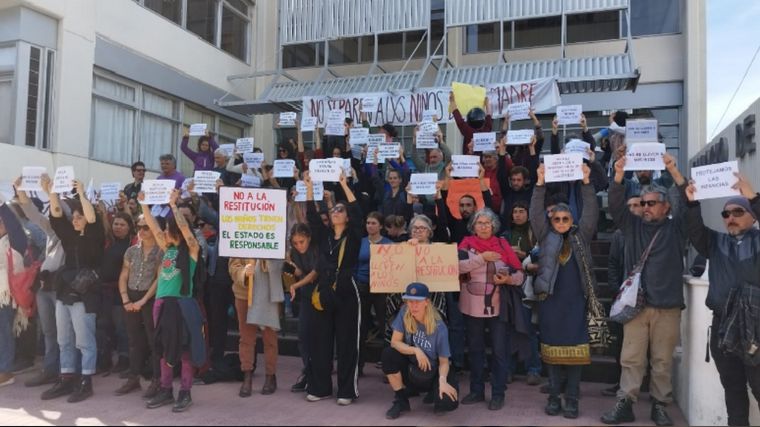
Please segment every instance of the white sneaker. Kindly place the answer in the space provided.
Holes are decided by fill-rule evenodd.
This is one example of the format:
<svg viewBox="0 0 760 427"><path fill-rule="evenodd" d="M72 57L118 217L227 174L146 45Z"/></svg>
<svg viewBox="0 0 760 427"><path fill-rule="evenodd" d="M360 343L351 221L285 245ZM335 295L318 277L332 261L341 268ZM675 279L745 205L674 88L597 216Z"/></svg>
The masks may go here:
<svg viewBox="0 0 760 427"><path fill-rule="evenodd" d="M324 397L316 396L311 394L307 394L306 399L307 401L311 402L315 402L323 400L328 398L331 396L322 396Z"/></svg>
<svg viewBox="0 0 760 427"><path fill-rule="evenodd" d="M1 373L0 376L0 387L8 386L14 384L15 380L15 376L11 373Z"/></svg>
<svg viewBox="0 0 760 427"><path fill-rule="evenodd" d="M353 399L349 398L338 398L337 400L337 404L341 406L347 406L353 403Z"/></svg>

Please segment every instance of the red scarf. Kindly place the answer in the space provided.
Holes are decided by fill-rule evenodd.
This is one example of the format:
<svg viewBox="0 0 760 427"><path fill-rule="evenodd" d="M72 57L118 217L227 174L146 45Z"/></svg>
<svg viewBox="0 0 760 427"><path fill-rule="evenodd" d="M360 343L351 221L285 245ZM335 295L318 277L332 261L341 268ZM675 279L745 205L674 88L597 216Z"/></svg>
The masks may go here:
<svg viewBox="0 0 760 427"><path fill-rule="evenodd" d="M522 266L518 258L507 241L502 238L493 236L490 238L485 240L475 236L466 236L460 243L458 247L460 249L468 250L473 249L479 254L484 252L491 251L499 253L503 262L507 265L515 269L520 270Z"/></svg>

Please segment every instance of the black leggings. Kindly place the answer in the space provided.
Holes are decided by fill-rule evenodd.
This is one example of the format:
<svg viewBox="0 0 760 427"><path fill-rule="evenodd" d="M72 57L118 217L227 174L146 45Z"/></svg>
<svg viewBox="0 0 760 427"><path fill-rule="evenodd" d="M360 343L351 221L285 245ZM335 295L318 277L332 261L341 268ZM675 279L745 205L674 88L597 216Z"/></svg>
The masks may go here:
<svg viewBox="0 0 760 427"><path fill-rule="evenodd" d="M435 409L443 411L454 411L458 406L458 400L453 400L445 394L442 399L439 395L438 366L433 367L436 371L432 381L425 384L412 384L407 373L408 373L410 363L417 363L413 358L402 354L392 347L384 348L381 356L383 373L387 375L401 373L404 385L417 391L430 391L434 393L435 397ZM447 378L447 382L455 388L459 392L457 377L453 369L450 369Z"/></svg>

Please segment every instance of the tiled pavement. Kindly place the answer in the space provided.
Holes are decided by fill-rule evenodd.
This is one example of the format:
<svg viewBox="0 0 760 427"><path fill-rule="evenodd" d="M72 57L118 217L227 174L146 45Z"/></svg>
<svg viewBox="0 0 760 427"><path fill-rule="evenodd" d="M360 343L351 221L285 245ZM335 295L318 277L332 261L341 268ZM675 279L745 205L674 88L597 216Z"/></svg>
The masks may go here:
<svg viewBox="0 0 760 427"><path fill-rule="evenodd" d="M535 425L600 425L599 415L614 405L614 399L600 396L600 391L606 385L594 383L582 383L581 391L580 417L576 420L546 416L543 411L546 396L539 393L538 387L526 386L520 377L508 388L504 410L494 412L487 410L486 405L462 406L452 413L440 416L433 414L431 406L422 406L421 397L412 399L412 410L395 421L385 420L384 415L393 398L389 387L381 382L381 373L370 364L365 368L366 376L361 378L359 384L361 398L348 407L338 407L333 399L312 403L304 401L305 394L292 394L289 389L300 368L300 359L293 357L280 357L278 361L278 390L274 395L266 396L256 393L250 398L242 399L237 396L239 383L230 383L194 386L192 391L194 406L185 414L173 414L169 406L147 411L138 393L116 398L112 393L123 381L114 376L105 378L97 377L94 382L95 396L79 404L68 404L64 398L43 403L38 397L44 388L25 388L22 382L34 374L28 373L20 375L14 385L0 388L0 425L259 425ZM644 393L636 407L637 425L653 425L649 419L649 397ZM670 413L677 425L687 425L677 406L670 406ZM254 377L254 391L259 392L263 382L263 373L258 372ZM467 391L467 374L460 380Z"/></svg>

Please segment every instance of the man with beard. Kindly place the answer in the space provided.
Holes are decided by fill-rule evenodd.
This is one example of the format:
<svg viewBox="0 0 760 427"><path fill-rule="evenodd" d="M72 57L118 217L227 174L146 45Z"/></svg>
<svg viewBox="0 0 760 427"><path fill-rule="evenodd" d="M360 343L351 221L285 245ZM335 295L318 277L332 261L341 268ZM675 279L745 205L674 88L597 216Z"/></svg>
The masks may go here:
<svg viewBox="0 0 760 427"><path fill-rule="evenodd" d="M703 222L700 202L696 200L693 182L686 190L688 201L687 219L689 239L699 253L709 259L709 286L706 304L713 312L713 318L709 346L724 389L729 426L749 425L749 399L747 389L748 383L756 400L760 401L760 366L746 363L740 351L721 341L725 335L730 335L731 325L735 325L734 317L741 314L742 308L737 306L742 303L744 289L757 289L760 284L760 232L755 226L760 215L760 197L744 177L740 176L734 188L740 190L742 196L729 199L725 204L721 214L727 233L719 232L706 227ZM747 330L757 330L758 324L744 324ZM735 305L728 303L737 293L739 304Z"/></svg>

